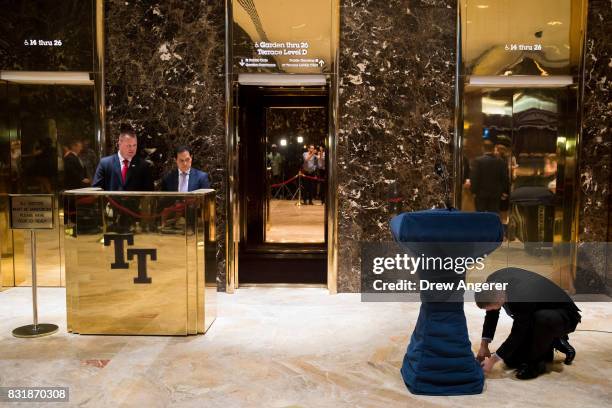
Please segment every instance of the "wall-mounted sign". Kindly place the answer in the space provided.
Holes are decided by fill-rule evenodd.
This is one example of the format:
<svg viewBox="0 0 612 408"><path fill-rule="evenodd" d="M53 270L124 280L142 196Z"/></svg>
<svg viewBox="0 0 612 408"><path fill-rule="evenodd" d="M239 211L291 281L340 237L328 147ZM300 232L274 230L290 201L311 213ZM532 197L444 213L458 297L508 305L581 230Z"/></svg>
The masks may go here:
<svg viewBox="0 0 612 408"><path fill-rule="evenodd" d="M582 0L504 0L484 2L479 0L460 0L461 31L462 49L461 56L464 75L483 76L538 76L547 77L577 73L580 57L580 36L581 30L577 29L581 20Z"/></svg>
<svg viewBox="0 0 612 408"><path fill-rule="evenodd" d="M504 46L505 51L541 51L542 49L542 45L540 44L520 44L513 43L509 44L505 44L505 48Z"/></svg>
<svg viewBox="0 0 612 408"><path fill-rule="evenodd" d="M15 229L54 229L54 200L53 195L42 194L26 195L9 195L10 209L10 228Z"/></svg>
<svg viewBox="0 0 612 408"><path fill-rule="evenodd" d="M233 26L233 70L237 73L300 73L317 74L331 72L332 59L335 53L332 29L333 25L335 0L288 1L284 0L232 0Z"/></svg>
<svg viewBox="0 0 612 408"><path fill-rule="evenodd" d="M93 71L93 55L94 43L93 38L94 16L94 0L0 0L0 69L12 71Z"/></svg>

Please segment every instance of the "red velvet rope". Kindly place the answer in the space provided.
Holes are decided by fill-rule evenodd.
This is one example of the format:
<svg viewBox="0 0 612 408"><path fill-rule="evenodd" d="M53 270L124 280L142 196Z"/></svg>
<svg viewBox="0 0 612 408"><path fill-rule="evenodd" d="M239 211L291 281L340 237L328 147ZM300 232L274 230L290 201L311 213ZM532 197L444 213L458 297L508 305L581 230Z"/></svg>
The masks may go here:
<svg viewBox="0 0 612 408"><path fill-rule="evenodd" d="M279 183L270 185L271 188L281 187L279 186L285 185L293 181L299 177L302 177L315 180L321 182L325 181L325 178L322 178L310 176L300 173L299 173L295 176L291 177L291 178Z"/></svg>

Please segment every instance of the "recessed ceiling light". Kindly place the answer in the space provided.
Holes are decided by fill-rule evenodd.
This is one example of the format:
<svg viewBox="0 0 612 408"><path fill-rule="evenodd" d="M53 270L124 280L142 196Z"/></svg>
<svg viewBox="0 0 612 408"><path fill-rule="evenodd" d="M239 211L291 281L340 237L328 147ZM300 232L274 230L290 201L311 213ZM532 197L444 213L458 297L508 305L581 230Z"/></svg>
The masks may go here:
<svg viewBox="0 0 612 408"><path fill-rule="evenodd" d="M489 8L489 5L477 5L476 7L480 9L485 9Z"/></svg>

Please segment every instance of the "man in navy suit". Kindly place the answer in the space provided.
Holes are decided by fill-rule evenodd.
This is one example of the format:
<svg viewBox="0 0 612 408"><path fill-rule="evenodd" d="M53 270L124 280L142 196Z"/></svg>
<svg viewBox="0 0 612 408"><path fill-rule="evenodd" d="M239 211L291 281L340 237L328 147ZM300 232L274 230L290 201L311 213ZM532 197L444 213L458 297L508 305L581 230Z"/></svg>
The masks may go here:
<svg viewBox="0 0 612 408"><path fill-rule="evenodd" d="M188 192L200 189L206 189L210 188L210 181L207 173L191 167L192 163L192 157L190 149L186 146L180 146L176 149L175 156L177 169L173 169L164 176L162 180L161 187L162 191L169 191Z"/></svg>
<svg viewBox="0 0 612 408"><path fill-rule="evenodd" d="M153 184L150 167L146 161L137 155L137 137L133 128L128 125L121 125L118 143L118 153L109 156L103 157L97 167L93 182L93 187L99 187L106 191L153 191Z"/></svg>

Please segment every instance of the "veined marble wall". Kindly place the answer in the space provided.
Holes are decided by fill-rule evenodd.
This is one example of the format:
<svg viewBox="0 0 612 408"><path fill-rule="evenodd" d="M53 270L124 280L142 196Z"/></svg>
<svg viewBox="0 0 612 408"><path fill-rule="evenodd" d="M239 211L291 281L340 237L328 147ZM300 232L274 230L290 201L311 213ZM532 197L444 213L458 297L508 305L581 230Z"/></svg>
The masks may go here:
<svg viewBox="0 0 612 408"><path fill-rule="evenodd" d="M217 217L219 286L225 288L224 238L225 234L225 134L224 111L225 107L224 82L224 1L170 0L158 1L136 0L107 0L105 4L106 52L105 63L107 138L107 151L113 151L120 122L133 124L139 137L139 151L153 160L156 178L173 167L173 150L177 144L186 144L193 148L194 166L210 173L213 188L217 190Z"/></svg>
<svg viewBox="0 0 612 408"><path fill-rule="evenodd" d="M610 127L612 120L612 101L611 97L612 81L610 73L610 62L612 58L612 33L609 28L612 17L612 3L607 0L589 0L585 62L585 83L583 117L582 148L580 152L580 185L581 189L579 238L582 245L579 255L578 283L586 289L602 287L607 277L607 290L612 293L612 247L609 243L612 238L610 222L612 207L612 131ZM589 242L609 242L606 246L602 244L595 246Z"/></svg>
<svg viewBox="0 0 612 408"><path fill-rule="evenodd" d="M360 242L392 240L388 222L394 214L389 200L393 183L397 183L403 210L409 211L426 209L444 203L443 185L434 172L435 160L443 160L450 170L452 166L451 148L454 124L454 96L457 4L455 0L391 0L387 1L365 0L343 0L341 4L340 75L340 130L338 135L339 215L339 252L338 292L360 291Z"/></svg>

